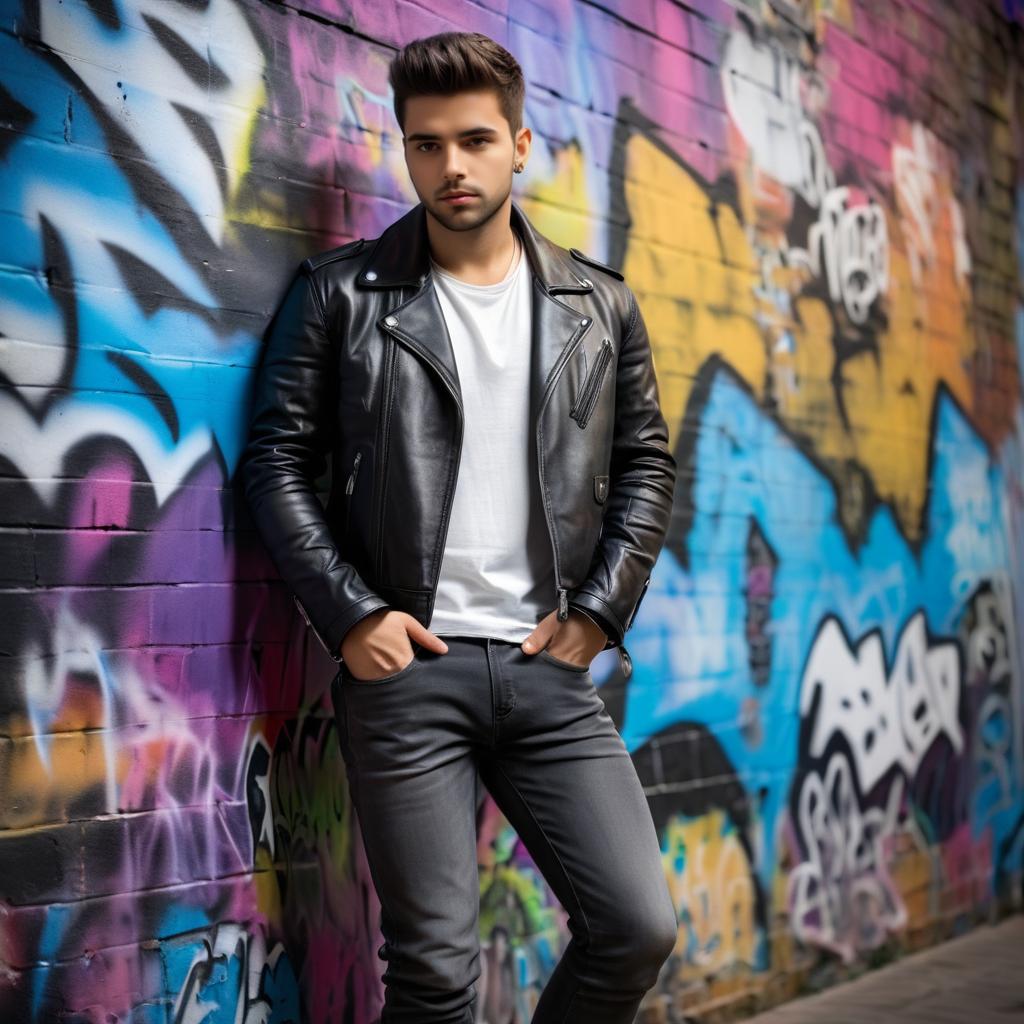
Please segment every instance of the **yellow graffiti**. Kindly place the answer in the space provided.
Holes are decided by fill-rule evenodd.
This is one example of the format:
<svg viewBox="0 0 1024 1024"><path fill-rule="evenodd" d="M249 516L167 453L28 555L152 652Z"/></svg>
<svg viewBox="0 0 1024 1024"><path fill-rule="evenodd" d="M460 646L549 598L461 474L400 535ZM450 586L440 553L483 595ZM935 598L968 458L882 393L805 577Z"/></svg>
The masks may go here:
<svg viewBox="0 0 1024 1024"><path fill-rule="evenodd" d="M637 294L652 345L662 407L670 426L670 442L674 444L698 369L714 354L722 354L736 371L749 381L762 381L766 370L765 340L759 327L756 295L758 267L742 225L730 206L711 203L703 187L683 168L642 135L634 135L627 147L625 195L632 225L622 272Z"/></svg>
<svg viewBox="0 0 1024 1024"><path fill-rule="evenodd" d="M69 820L75 816L75 808L90 791L97 795L100 803L106 805L110 800L103 795L117 791L119 780L130 767L124 757L117 757L112 767L109 740L101 731L55 731L63 728L80 729L91 726L89 701L83 696L78 705L69 709L66 718L55 721L52 734L44 738L45 758L36 737L28 735L31 727L26 721L19 724L12 720L9 727L22 733L0 744L0 777L5 779L4 811L0 819L4 828L16 829Z"/></svg>
<svg viewBox="0 0 1024 1024"><path fill-rule="evenodd" d="M698 819L689 820L673 817L666 827L664 856L670 889L680 922L680 933L676 949L683 962L683 977L702 977L732 966L754 967L758 931L755 921L756 894L750 865L745 852L723 811L715 810Z"/></svg>
<svg viewBox="0 0 1024 1024"><path fill-rule="evenodd" d="M595 253L599 248L591 234L593 199L587 192L587 160L579 145L575 142L553 153L553 168L545 179L540 179L533 185L529 196L523 196L520 205L535 227L548 237L555 238L565 247L576 247L586 253Z"/></svg>
<svg viewBox="0 0 1024 1024"><path fill-rule="evenodd" d="M632 223L623 269L640 302L652 342L662 404L675 443L701 369L713 355L725 361L817 460L837 486L840 510L848 521L862 518L865 509L864 474L882 499L890 501L907 537L918 540L926 497L930 421L937 388L943 383L966 409L986 421L987 390L976 389L974 365L990 355L991 342L973 329L967 273L970 263L948 154L934 155L939 143L929 140L930 163L916 151L915 132L910 125L894 147L896 209L881 207L888 249L884 291L877 300L882 315L868 325L852 323L840 304L809 290L815 279L810 266L785 260L787 226L793 212L792 194L758 168L750 151L731 153L738 187L736 207L711 196L707 187L671 154L639 132L627 143L625 198ZM1015 378L1008 383L1013 395L1020 390Z"/></svg>

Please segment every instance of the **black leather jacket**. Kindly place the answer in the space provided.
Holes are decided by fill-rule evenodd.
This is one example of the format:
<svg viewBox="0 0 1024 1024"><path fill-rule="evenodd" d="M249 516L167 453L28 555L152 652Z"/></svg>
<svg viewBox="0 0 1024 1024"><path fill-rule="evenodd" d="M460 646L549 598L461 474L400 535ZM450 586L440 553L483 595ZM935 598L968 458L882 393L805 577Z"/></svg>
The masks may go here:
<svg viewBox="0 0 1024 1024"><path fill-rule="evenodd" d="M446 325L432 282L424 207L420 203L372 240L359 240L303 260L273 323L258 372L249 435L238 466L247 503L260 536L305 619L332 658L340 662L339 645L352 624L379 608L401 609L429 627L460 459L463 423L460 383ZM536 231L517 204L512 204L512 226L518 231L533 274L531 410L541 493L552 545L557 590L551 602L563 621L574 606L599 623L629 673L623 639L635 616L668 529L677 471L660 407L649 338L632 291L618 272L574 249L564 249ZM332 455L332 482L325 508L313 487Z"/></svg>

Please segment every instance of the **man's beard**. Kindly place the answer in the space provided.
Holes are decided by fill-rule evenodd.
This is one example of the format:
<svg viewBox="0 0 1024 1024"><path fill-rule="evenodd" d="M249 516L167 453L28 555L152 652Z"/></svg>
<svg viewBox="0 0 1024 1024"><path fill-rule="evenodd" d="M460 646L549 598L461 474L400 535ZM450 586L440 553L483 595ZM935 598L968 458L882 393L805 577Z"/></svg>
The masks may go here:
<svg viewBox="0 0 1024 1024"><path fill-rule="evenodd" d="M442 200L424 201L425 209L444 227L453 231L464 231L477 229L488 222L501 208L511 191L511 181L505 194L495 199L488 200L479 193L474 193L477 197L476 207L472 212L451 208Z"/></svg>

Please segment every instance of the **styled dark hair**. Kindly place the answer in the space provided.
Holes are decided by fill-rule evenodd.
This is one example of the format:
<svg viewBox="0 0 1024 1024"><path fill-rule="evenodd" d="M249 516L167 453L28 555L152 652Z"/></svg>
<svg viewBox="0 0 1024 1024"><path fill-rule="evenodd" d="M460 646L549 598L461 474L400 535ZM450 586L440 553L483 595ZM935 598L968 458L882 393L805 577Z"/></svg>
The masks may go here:
<svg viewBox="0 0 1024 1024"><path fill-rule="evenodd" d="M522 125L525 85L521 67L513 55L493 39L481 33L452 31L412 40L391 61L388 79L394 93L394 113L404 133L405 102L408 97L418 95L452 95L459 92L490 88L497 92L502 113L509 123L513 140Z"/></svg>

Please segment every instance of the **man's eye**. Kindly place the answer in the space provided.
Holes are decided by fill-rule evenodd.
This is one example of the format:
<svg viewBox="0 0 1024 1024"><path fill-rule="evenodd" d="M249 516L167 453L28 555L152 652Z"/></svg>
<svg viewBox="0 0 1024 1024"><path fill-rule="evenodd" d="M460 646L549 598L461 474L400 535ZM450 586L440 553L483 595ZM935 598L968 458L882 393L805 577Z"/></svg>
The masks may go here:
<svg viewBox="0 0 1024 1024"><path fill-rule="evenodd" d="M434 147L438 144L431 142L423 142L417 145L417 149L422 152L430 151L426 147ZM483 145L488 144L490 140L484 137L478 137L468 140L471 143L479 143Z"/></svg>

